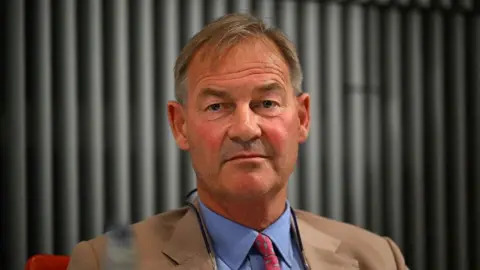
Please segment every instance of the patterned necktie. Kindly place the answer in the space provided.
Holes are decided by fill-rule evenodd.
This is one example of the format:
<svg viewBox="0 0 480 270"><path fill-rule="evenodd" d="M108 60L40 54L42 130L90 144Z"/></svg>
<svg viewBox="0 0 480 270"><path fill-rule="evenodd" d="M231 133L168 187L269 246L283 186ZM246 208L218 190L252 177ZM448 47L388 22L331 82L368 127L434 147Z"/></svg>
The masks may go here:
<svg viewBox="0 0 480 270"><path fill-rule="evenodd" d="M278 257L275 254L275 252L273 248L273 245L269 237L263 234L258 234L258 235L254 243L254 245L259 252L260 252L263 257L264 262L265 266L265 270L281 270L281 269Z"/></svg>

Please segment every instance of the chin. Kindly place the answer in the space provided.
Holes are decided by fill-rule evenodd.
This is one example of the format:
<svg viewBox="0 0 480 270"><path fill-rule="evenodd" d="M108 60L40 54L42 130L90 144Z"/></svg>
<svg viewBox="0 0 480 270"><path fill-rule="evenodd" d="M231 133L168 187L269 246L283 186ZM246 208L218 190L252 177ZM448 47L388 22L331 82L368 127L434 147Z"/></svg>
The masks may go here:
<svg viewBox="0 0 480 270"><path fill-rule="evenodd" d="M228 194L228 196L231 196L239 198L257 198L265 195L271 192L279 183L273 179L276 179L270 175L269 177L258 175L245 174L243 175L236 175L232 177L226 179L224 183L224 187Z"/></svg>

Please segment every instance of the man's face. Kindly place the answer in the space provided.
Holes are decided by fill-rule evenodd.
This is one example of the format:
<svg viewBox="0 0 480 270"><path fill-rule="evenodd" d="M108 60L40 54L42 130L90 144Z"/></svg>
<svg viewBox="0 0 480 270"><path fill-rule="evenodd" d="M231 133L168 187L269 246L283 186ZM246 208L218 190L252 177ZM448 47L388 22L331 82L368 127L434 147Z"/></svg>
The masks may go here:
<svg viewBox="0 0 480 270"><path fill-rule="evenodd" d="M309 98L307 94L296 97L291 84L288 66L273 43L269 41L249 39L229 49L220 61L210 62L208 56L202 55L202 49L192 58L187 75L188 98L183 106L174 102L169 103L170 122L178 144L183 149L189 151L198 180L198 187L215 196L246 199L274 193L286 188L289 176L293 172L298 153L298 144L307 138L309 123Z"/></svg>

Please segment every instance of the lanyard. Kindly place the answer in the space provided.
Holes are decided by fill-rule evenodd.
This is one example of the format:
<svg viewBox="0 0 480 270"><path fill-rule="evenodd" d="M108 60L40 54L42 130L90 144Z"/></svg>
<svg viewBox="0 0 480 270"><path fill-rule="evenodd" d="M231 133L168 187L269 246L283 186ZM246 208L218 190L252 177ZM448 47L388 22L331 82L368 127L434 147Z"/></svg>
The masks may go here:
<svg viewBox="0 0 480 270"><path fill-rule="evenodd" d="M197 208L193 205L193 201L192 197L196 192L196 188L187 194L186 199L186 204L195 212L201 231L203 240L214 269L217 270L216 257L213 249L212 244L202 217ZM305 270L309 270L309 266L307 262L300 233L296 216L294 211L292 207L290 207L291 215L292 219L291 223L292 223L291 229L297 245L300 251L302 258L302 262Z"/></svg>

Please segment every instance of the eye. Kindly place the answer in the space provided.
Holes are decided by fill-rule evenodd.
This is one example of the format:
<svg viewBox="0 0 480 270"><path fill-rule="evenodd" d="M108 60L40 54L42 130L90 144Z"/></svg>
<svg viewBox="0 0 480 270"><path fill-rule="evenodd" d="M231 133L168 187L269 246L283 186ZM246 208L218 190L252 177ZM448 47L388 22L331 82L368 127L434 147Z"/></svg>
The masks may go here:
<svg viewBox="0 0 480 270"><path fill-rule="evenodd" d="M265 100L261 102L263 103L262 104L263 108L270 108L275 106L278 105L275 101L269 100Z"/></svg>
<svg viewBox="0 0 480 270"><path fill-rule="evenodd" d="M252 107L254 107L258 109L272 109L276 108L280 106L279 103L273 100L263 100L257 103Z"/></svg>
<svg viewBox="0 0 480 270"><path fill-rule="evenodd" d="M207 106L206 110L209 111L214 111L212 112L218 111L222 108L222 104L218 103L214 103L216 104L212 104L208 106Z"/></svg>

